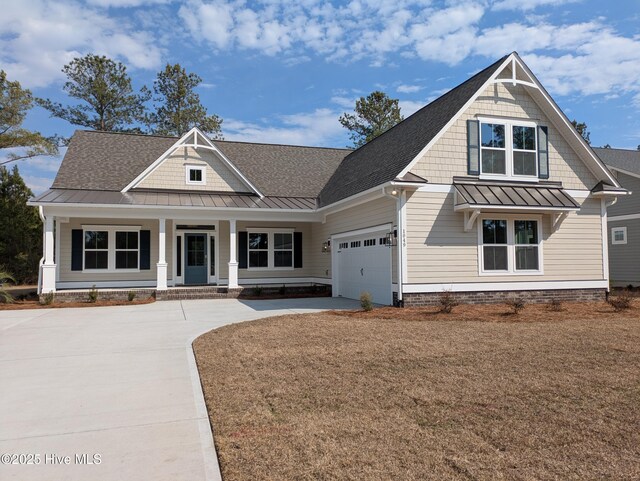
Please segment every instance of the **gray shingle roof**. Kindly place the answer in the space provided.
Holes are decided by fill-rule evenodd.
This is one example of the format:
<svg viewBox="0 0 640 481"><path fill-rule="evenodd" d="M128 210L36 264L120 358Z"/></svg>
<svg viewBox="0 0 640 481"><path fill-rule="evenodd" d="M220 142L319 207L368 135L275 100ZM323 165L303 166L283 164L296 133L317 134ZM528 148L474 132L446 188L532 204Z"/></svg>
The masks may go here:
<svg viewBox="0 0 640 481"><path fill-rule="evenodd" d="M53 184L52 188L57 189L120 191L134 179L176 142L178 138L91 131L76 131ZM316 197L340 162L352 150L222 141L214 141L216 145L265 196Z"/></svg>
<svg viewBox="0 0 640 481"><path fill-rule="evenodd" d="M319 205L324 206L395 179L400 173L445 126L448 122L481 87L492 75L507 56L505 56L444 95L435 100L384 133L351 153L345 158L321 192L319 198Z"/></svg>
<svg viewBox="0 0 640 481"><path fill-rule="evenodd" d="M505 56L452 90L421 109L380 136L356 150L323 148L224 141L214 141L216 145L265 196L317 198L319 206L324 206L395 179L400 173L437 134L491 76L507 56ZM77 131L73 137L52 188L98 191L120 191L134 179L176 142L178 138L88 131Z"/></svg>
<svg viewBox="0 0 640 481"><path fill-rule="evenodd" d="M600 148L596 147L592 149L604 163L609 167L622 169L633 173L640 174L640 151L627 149L605 148Z"/></svg>

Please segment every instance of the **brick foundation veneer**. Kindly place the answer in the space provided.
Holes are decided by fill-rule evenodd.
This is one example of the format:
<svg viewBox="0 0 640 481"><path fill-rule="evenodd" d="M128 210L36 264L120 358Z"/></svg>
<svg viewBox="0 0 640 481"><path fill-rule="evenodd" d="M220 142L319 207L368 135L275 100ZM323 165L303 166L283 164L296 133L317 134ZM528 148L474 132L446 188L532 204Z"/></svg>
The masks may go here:
<svg viewBox="0 0 640 481"><path fill-rule="evenodd" d="M133 291L136 295L136 299L146 299L155 296L156 289L152 288L116 289L98 289L98 300L128 300L129 292ZM83 302L88 300L90 289L85 289L81 290L63 290L55 292L54 296L55 302ZM40 295L40 300L44 301L45 295Z"/></svg>
<svg viewBox="0 0 640 481"><path fill-rule="evenodd" d="M461 304L489 304L502 303L514 297L521 297L530 303L547 303L554 299L561 301L604 301L606 297L606 289L560 289L558 290L516 291L488 291L466 292L452 292L453 297ZM434 292L432 293L403 293L405 307L430 306L439 304L439 299L443 292Z"/></svg>

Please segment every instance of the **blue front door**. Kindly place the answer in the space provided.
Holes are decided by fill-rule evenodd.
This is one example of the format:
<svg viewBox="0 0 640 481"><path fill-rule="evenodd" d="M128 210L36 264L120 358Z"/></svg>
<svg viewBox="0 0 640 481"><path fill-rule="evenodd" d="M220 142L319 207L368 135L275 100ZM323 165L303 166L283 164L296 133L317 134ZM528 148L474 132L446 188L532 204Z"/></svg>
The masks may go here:
<svg viewBox="0 0 640 481"><path fill-rule="evenodd" d="M185 279L184 284L207 284L207 234L185 234Z"/></svg>

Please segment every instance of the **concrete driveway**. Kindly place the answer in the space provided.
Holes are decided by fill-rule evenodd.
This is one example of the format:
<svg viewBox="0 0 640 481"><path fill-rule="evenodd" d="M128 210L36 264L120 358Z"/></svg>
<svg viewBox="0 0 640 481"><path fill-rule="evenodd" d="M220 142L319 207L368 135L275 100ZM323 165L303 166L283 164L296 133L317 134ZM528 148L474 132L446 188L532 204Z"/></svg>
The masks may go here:
<svg viewBox="0 0 640 481"><path fill-rule="evenodd" d="M276 315L340 308L357 308L358 302L346 299L317 298L309 299L245 301L222 300L169 301L137 306L0 311L0 454L4 454L0 468L0 479L33 480L186 480L191 481L219 479L219 469L191 346L192 340L203 332L231 323ZM27 455L9 462L40 464L7 464L6 454Z"/></svg>

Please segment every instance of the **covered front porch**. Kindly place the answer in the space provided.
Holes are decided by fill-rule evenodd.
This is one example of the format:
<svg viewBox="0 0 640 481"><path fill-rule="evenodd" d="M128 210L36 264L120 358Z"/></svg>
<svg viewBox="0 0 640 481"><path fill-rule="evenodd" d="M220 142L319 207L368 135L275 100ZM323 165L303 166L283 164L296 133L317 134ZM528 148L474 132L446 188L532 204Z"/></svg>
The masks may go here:
<svg viewBox="0 0 640 481"><path fill-rule="evenodd" d="M313 222L291 215L285 220L256 220L246 217L235 218L190 216L149 218L120 216L88 217L86 211L79 217L44 214L44 247L39 288L41 294L69 292L97 288L106 294L110 291L152 290L157 297L167 299L234 297L245 287L330 285L330 252L323 253L324 240L313 236Z"/></svg>

